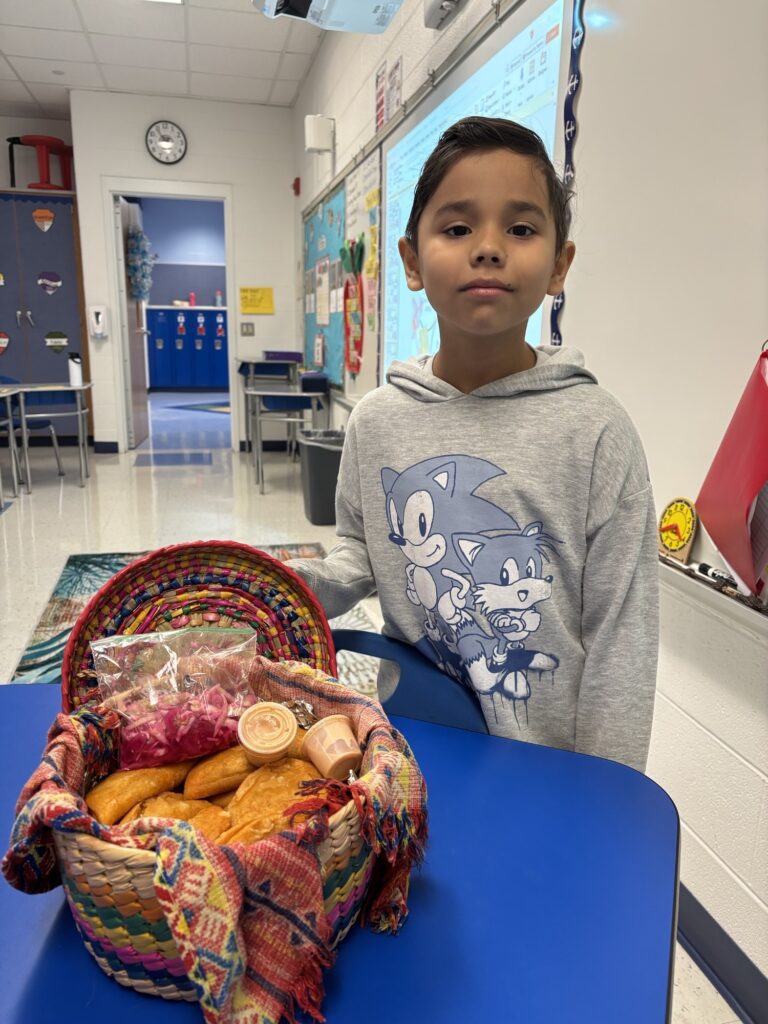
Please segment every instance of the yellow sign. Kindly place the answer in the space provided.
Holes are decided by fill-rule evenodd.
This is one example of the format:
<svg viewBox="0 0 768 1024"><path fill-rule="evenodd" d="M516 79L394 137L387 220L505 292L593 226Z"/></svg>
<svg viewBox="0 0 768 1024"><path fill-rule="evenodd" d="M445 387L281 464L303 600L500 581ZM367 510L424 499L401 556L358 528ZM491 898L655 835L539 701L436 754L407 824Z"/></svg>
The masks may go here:
<svg viewBox="0 0 768 1024"><path fill-rule="evenodd" d="M240 314L274 314L274 302L273 289L269 287L248 287L240 289Z"/></svg>

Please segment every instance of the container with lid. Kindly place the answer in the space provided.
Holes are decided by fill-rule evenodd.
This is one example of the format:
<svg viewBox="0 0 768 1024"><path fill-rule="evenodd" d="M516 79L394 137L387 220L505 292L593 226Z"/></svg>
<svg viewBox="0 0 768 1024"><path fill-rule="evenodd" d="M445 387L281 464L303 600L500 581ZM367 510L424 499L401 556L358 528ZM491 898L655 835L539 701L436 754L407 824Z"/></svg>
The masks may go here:
<svg viewBox="0 0 768 1024"><path fill-rule="evenodd" d="M298 728L296 718L290 710L280 703L263 701L249 707L242 715L238 724L238 739L249 761L255 765L263 765L286 756L296 737Z"/></svg>
<svg viewBox="0 0 768 1024"><path fill-rule="evenodd" d="M352 723L348 717L343 715L331 715L318 721L306 732L302 749L303 756L312 761L323 777L345 780L351 770L355 772L359 769L362 759L362 752L354 733Z"/></svg>

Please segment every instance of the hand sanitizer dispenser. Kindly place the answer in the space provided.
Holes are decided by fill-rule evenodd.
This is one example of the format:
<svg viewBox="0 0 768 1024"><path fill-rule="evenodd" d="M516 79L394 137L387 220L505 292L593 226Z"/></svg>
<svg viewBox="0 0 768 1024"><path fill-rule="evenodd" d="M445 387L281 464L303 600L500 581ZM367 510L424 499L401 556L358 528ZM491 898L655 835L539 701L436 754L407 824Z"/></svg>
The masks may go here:
<svg viewBox="0 0 768 1024"><path fill-rule="evenodd" d="M108 337L107 318L107 311L105 305L94 305L88 307L88 324L90 336L95 340L104 340Z"/></svg>

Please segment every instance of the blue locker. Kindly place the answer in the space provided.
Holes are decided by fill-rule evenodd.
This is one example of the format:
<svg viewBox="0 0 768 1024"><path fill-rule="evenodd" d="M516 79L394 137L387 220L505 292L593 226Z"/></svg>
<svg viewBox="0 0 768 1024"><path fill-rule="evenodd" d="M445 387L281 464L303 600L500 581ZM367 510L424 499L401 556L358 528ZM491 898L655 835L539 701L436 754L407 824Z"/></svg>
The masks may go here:
<svg viewBox="0 0 768 1024"><path fill-rule="evenodd" d="M189 355L191 367L192 386L197 389L211 388L213 341L208 311L194 311L193 318L193 341Z"/></svg>
<svg viewBox="0 0 768 1024"><path fill-rule="evenodd" d="M209 317L211 321L212 350L212 387L216 389L228 389L229 385L228 372L228 349L227 326L227 313L223 310L209 311Z"/></svg>

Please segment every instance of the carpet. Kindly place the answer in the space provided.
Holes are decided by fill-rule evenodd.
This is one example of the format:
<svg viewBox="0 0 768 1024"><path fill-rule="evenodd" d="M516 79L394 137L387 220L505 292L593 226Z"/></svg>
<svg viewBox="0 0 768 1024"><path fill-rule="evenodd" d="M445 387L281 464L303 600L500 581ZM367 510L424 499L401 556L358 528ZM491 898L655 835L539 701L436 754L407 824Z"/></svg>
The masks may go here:
<svg viewBox="0 0 768 1024"><path fill-rule="evenodd" d="M231 407L228 401L219 403L196 403L175 405L170 407L175 409L198 412L206 412L224 414L231 414Z"/></svg>
<svg viewBox="0 0 768 1024"><path fill-rule="evenodd" d="M69 557L11 680L15 683L36 683L60 685L63 653L70 633L80 613L96 591L116 573L143 553L113 553L76 554ZM338 657L338 674L341 681L366 694L376 694L377 661L351 652L341 652ZM261 549L278 559L322 557L326 552L318 542L305 544L263 545ZM364 609L357 607L350 612L331 621L332 628L347 628L377 631Z"/></svg>

